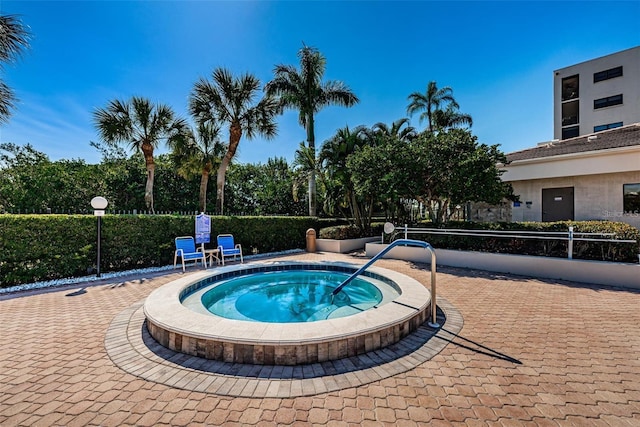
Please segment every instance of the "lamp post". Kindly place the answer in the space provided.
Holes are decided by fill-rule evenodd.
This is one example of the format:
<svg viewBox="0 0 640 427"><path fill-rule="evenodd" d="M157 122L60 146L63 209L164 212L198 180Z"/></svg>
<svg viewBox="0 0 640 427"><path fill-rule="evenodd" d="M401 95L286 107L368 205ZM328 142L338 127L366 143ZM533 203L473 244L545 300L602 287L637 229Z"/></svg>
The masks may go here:
<svg viewBox="0 0 640 427"><path fill-rule="evenodd" d="M96 276L100 277L101 251L101 217L105 215L105 210L109 202L102 196L96 196L91 201L91 205L94 210L94 214L97 218L97 272Z"/></svg>

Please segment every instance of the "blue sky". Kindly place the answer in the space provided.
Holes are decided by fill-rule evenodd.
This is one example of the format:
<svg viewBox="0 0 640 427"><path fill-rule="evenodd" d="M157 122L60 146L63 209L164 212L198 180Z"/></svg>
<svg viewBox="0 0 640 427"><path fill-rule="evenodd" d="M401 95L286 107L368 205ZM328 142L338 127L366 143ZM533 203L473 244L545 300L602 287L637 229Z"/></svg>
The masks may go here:
<svg viewBox="0 0 640 427"><path fill-rule="evenodd" d="M353 108L327 107L316 116L316 140L319 145L342 127L388 123L406 116L407 96L414 91L424 92L429 81L436 81L439 87L451 86L462 111L474 117L473 133L485 144L500 144L503 152L511 152L553 139L553 70L640 45L640 1L555 1L533 2L520 1L378 2L356 1L60 1L0 0L0 14L18 14L32 32L31 47L17 64L4 67L3 77L21 100L9 123L0 127L0 141L32 145L54 160L81 158L92 164L100 162L100 153L88 144L99 139L92 122L92 111L114 99L129 99L133 94L170 105L180 116L187 117L187 100L194 83L201 77L210 77L214 68L224 66L236 74L251 72L264 83L271 79L274 64L298 64L297 52L303 43L318 48L327 58L326 79L344 81L361 100ZM298 125L296 112L289 111L279 118L279 136L272 141L242 139L237 159L241 162L263 162L277 155L291 161L298 144L305 139L304 130ZM416 116L411 119L411 125L423 129Z"/></svg>

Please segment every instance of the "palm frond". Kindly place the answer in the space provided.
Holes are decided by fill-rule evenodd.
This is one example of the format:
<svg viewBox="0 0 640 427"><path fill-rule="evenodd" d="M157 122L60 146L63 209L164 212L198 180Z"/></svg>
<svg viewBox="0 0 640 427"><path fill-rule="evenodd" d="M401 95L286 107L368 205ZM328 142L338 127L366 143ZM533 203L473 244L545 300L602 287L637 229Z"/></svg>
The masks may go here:
<svg viewBox="0 0 640 427"><path fill-rule="evenodd" d="M130 105L125 101L113 100L108 103L107 108L97 108L93 115L94 123L99 133L100 139L108 143L114 143L130 141L133 137L133 131L132 120L130 114Z"/></svg>
<svg viewBox="0 0 640 427"><path fill-rule="evenodd" d="M322 107L330 105L335 105L347 107L351 107L359 102L358 98L344 83L337 81L328 81L321 86L315 106L315 112L318 112Z"/></svg>
<svg viewBox="0 0 640 427"><path fill-rule="evenodd" d="M435 115L439 116L441 121L443 116L443 107L457 110L459 106L454 97L452 88L448 86L438 88L435 80L428 83L425 93L415 92L409 95L408 99L410 102L407 108L407 112L410 116L421 111L419 118L420 123L426 120L428 124L429 131L432 132L436 128L441 127L435 121Z"/></svg>
<svg viewBox="0 0 640 427"><path fill-rule="evenodd" d="M0 79L0 123L6 123L8 120L15 102L17 101L13 91L2 81Z"/></svg>
<svg viewBox="0 0 640 427"><path fill-rule="evenodd" d="M30 34L27 27L22 23L17 15L0 15L0 62L14 62L19 58L23 51L29 48L29 44Z"/></svg>
<svg viewBox="0 0 640 427"><path fill-rule="evenodd" d="M298 55L300 61L301 69L300 73L303 81L309 83L313 83L313 86L319 86L323 76L324 76L326 65L326 61L324 57L317 48L307 46L303 44L303 47L299 50Z"/></svg>

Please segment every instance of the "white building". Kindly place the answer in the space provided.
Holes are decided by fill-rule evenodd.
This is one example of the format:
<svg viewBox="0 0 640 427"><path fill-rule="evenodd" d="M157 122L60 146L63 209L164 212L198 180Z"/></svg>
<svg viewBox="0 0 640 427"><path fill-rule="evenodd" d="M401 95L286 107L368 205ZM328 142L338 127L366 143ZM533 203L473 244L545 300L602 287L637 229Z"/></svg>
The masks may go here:
<svg viewBox="0 0 640 427"><path fill-rule="evenodd" d="M520 202L514 203L511 215L512 221L607 220L624 222L640 228L640 122L588 135L540 144L536 147L507 154L507 164L502 167L506 172L502 176L503 181L511 183L515 194L519 196Z"/></svg>
<svg viewBox="0 0 640 427"><path fill-rule="evenodd" d="M536 147L507 154L507 164L502 167L505 171L502 181L509 182L520 199L520 203L514 203L510 215L512 221L605 220L625 222L640 228L640 46L554 71L554 141L539 143Z"/></svg>
<svg viewBox="0 0 640 427"><path fill-rule="evenodd" d="M562 140L640 122L640 46L560 69L554 72L554 138Z"/></svg>

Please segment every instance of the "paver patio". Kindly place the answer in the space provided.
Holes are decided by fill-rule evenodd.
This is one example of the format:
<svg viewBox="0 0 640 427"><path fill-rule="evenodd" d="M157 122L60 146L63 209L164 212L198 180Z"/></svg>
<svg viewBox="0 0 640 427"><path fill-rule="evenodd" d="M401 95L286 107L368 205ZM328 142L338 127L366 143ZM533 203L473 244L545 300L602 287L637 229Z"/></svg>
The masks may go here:
<svg viewBox="0 0 640 427"><path fill-rule="evenodd" d="M640 426L640 291L525 278L459 269L438 268L438 293L461 314L464 324L439 353L404 372L357 386L345 386L335 391L292 398L266 397L241 397L181 389L137 377L117 366L108 355L104 341L115 319L144 299L152 290L182 275L176 272L133 277L101 283L0 296L0 426L27 425L141 425L439 425ZM414 277L429 286L429 267L400 261L380 260L376 264ZM362 264L363 259L343 255L302 253L281 258L300 260L341 260Z"/></svg>

